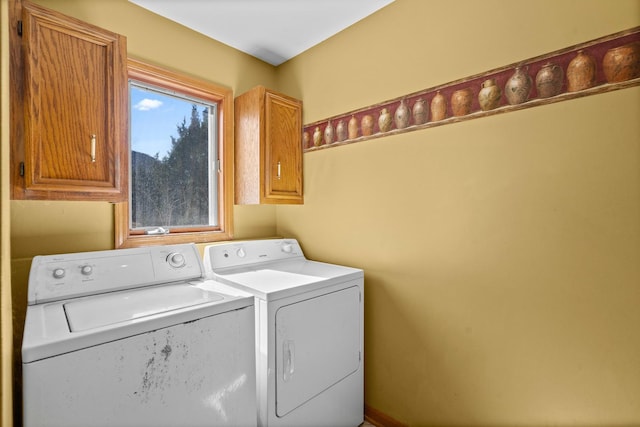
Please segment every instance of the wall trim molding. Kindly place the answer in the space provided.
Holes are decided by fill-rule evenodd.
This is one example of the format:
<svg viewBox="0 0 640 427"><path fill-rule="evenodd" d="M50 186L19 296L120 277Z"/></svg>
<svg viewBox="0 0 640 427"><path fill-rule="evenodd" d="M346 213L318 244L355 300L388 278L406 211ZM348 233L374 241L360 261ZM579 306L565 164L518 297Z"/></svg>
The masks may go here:
<svg viewBox="0 0 640 427"><path fill-rule="evenodd" d="M408 427L408 425L399 421L376 409L366 404L364 406L364 417L366 421L373 425L377 427Z"/></svg>
<svg viewBox="0 0 640 427"><path fill-rule="evenodd" d="M640 46L640 26L620 32L471 76L359 109L307 124L303 126L303 148L305 153L402 133L515 111L524 109L622 89L640 85L640 60L638 54L627 60L627 66L633 68L632 77L627 80L610 82L605 72L603 60L609 50L628 45ZM595 61L595 77L590 86L583 89L574 90L569 87L567 75L569 64L575 59L580 51L588 55ZM542 97L536 86L536 78L541 69L549 63L561 67L563 76L560 89L554 96ZM506 98L506 85L518 67L524 70L530 78L531 88L527 99L523 102L511 104ZM499 104L492 109L483 110L477 97L484 82L492 78L501 90ZM452 109L452 96L461 89L469 89L471 93L471 100L470 110L463 114ZM446 116L439 120L434 120L430 108L434 98L439 91L446 101ZM426 121L418 122L411 113L420 99L428 113ZM405 126L395 117L397 112L402 117L407 115L408 109L409 121ZM370 119L374 124L368 133L363 126L363 119ZM379 123L383 115L391 124L387 127ZM399 108L403 103L406 107L401 115ZM350 119L352 122L352 132L348 131Z"/></svg>

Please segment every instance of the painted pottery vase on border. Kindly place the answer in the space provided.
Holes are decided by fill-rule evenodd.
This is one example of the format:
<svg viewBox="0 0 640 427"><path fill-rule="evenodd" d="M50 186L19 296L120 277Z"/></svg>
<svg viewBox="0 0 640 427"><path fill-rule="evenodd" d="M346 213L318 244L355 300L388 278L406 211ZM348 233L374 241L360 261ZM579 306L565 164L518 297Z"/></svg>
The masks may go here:
<svg viewBox="0 0 640 427"><path fill-rule="evenodd" d="M358 121L354 114L352 116L348 123L348 138L350 139L354 139L358 137L359 126L358 125Z"/></svg>
<svg viewBox="0 0 640 427"><path fill-rule="evenodd" d="M445 97L438 90L431 102L430 108L432 121L439 121L445 119L447 114L447 102Z"/></svg>
<svg viewBox="0 0 640 427"><path fill-rule="evenodd" d="M347 137L347 130L345 126L344 120L340 120L336 126L335 132L336 134L336 138L338 142L344 141Z"/></svg>
<svg viewBox="0 0 640 427"><path fill-rule="evenodd" d="M500 104L502 92L500 88L496 83L495 79L491 78L486 80L482 83L482 87L479 92L478 97L479 104L482 110L486 111L497 108Z"/></svg>
<svg viewBox="0 0 640 427"><path fill-rule="evenodd" d="M366 115L362 118L361 123L361 127L362 135L365 136L369 136L373 134L374 122L374 118L370 115Z"/></svg>
<svg viewBox="0 0 640 427"><path fill-rule="evenodd" d="M579 50L576 56L570 62L567 67L566 75L568 92L574 92L587 89L594 86L596 82L596 62L594 58L583 51Z"/></svg>
<svg viewBox="0 0 640 427"><path fill-rule="evenodd" d="M510 105L516 105L526 102L529 98L532 86L532 80L527 71L527 67L516 67L514 74L507 80L505 87L505 96Z"/></svg>
<svg viewBox="0 0 640 427"><path fill-rule="evenodd" d="M452 94L451 99L451 104L452 112L453 116L463 116L469 114L471 110L473 99L473 94L470 88L465 88L463 89L457 90Z"/></svg>
<svg viewBox="0 0 640 427"><path fill-rule="evenodd" d="M395 112L394 117L394 121L397 129L401 129L405 128L409 125L411 113L404 99L402 99L398 107Z"/></svg>
<svg viewBox="0 0 640 427"><path fill-rule="evenodd" d="M387 108L383 108L380 112L378 120L379 131L382 132L388 132L391 128L392 124L392 120L391 115Z"/></svg>
<svg viewBox="0 0 640 427"><path fill-rule="evenodd" d="M605 54L602 61L603 71L607 82L612 83L625 81L640 77L640 42L636 42L610 49Z"/></svg>
<svg viewBox="0 0 640 427"><path fill-rule="evenodd" d="M309 133L305 131L304 133L303 131L303 147L304 149L311 148L310 138Z"/></svg>
<svg viewBox="0 0 640 427"><path fill-rule="evenodd" d="M564 80L564 73L562 68L556 64L548 62L540 69L536 75L536 86L538 97L543 98L551 97L557 95L561 92Z"/></svg>
<svg viewBox="0 0 640 427"><path fill-rule="evenodd" d="M334 130L330 120L329 122L328 120L327 126L325 127L324 134L324 141L326 145L328 145L334 142Z"/></svg>
<svg viewBox="0 0 640 427"><path fill-rule="evenodd" d="M314 146L318 147L318 146L322 145L322 138L323 140L321 129L320 131L320 127L316 127L314 131L313 138L313 142Z"/></svg>
<svg viewBox="0 0 640 427"><path fill-rule="evenodd" d="M415 125L419 125L428 122L428 112L425 100L420 98L416 100L412 109L413 120Z"/></svg>

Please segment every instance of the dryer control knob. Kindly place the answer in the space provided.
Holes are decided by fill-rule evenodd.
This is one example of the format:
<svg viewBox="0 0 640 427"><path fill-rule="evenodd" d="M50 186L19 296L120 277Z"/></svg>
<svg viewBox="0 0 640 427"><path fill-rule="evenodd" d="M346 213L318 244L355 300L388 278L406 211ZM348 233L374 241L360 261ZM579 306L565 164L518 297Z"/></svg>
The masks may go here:
<svg viewBox="0 0 640 427"><path fill-rule="evenodd" d="M246 253L244 249L243 248L239 248L236 253L238 257L243 258L246 256Z"/></svg>
<svg viewBox="0 0 640 427"><path fill-rule="evenodd" d="M81 274L87 276L92 274L93 273L93 269L92 266L88 265L85 265L81 267Z"/></svg>
<svg viewBox="0 0 640 427"><path fill-rule="evenodd" d="M283 243L281 250L286 253L292 253L293 249L293 248L292 244L288 243Z"/></svg>
<svg viewBox="0 0 640 427"><path fill-rule="evenodd" d="M172 253L167 256L167 261L171 267L178 268L184 267L186 263L186 260L183 254L179 253Z"/></svg>

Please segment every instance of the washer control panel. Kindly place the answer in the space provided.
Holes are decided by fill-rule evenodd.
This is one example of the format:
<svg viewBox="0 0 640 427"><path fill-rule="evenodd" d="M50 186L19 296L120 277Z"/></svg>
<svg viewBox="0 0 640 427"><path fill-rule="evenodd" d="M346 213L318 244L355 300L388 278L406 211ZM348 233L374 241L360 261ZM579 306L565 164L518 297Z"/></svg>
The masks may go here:
<svg viewBox="0 0 640 427"><path fill-rule="evenodd" d="M28 303L33 304L113 291L172 282L187 281L204 277L204 270L199 252L194 244L183 244L102 251L55 255L37 256L33 259L29 278Z"/></svg>
<svg viewBox="0 0 640 427"><path fill-rule="evenodd" d="M294 239L269 239L267 240L256 240L227 243L212 245L205 247L204 264L207 274L226 268L241 267L273 261L300 258L305 258L298 241Z"/></svg>

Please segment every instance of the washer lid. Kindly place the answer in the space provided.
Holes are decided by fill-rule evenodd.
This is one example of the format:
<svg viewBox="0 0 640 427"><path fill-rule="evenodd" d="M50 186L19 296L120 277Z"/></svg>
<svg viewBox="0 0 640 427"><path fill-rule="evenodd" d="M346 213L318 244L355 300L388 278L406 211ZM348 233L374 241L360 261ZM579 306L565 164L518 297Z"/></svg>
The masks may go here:
<svg viewBox="0 0 640 427"><path fill-rule="evenodd" d="M191 306L217 301L224 299L222 295L190 285L176 284L130 291L105 294L70 302L64 304L64 309L71 333L100 327Z"/></svg>

